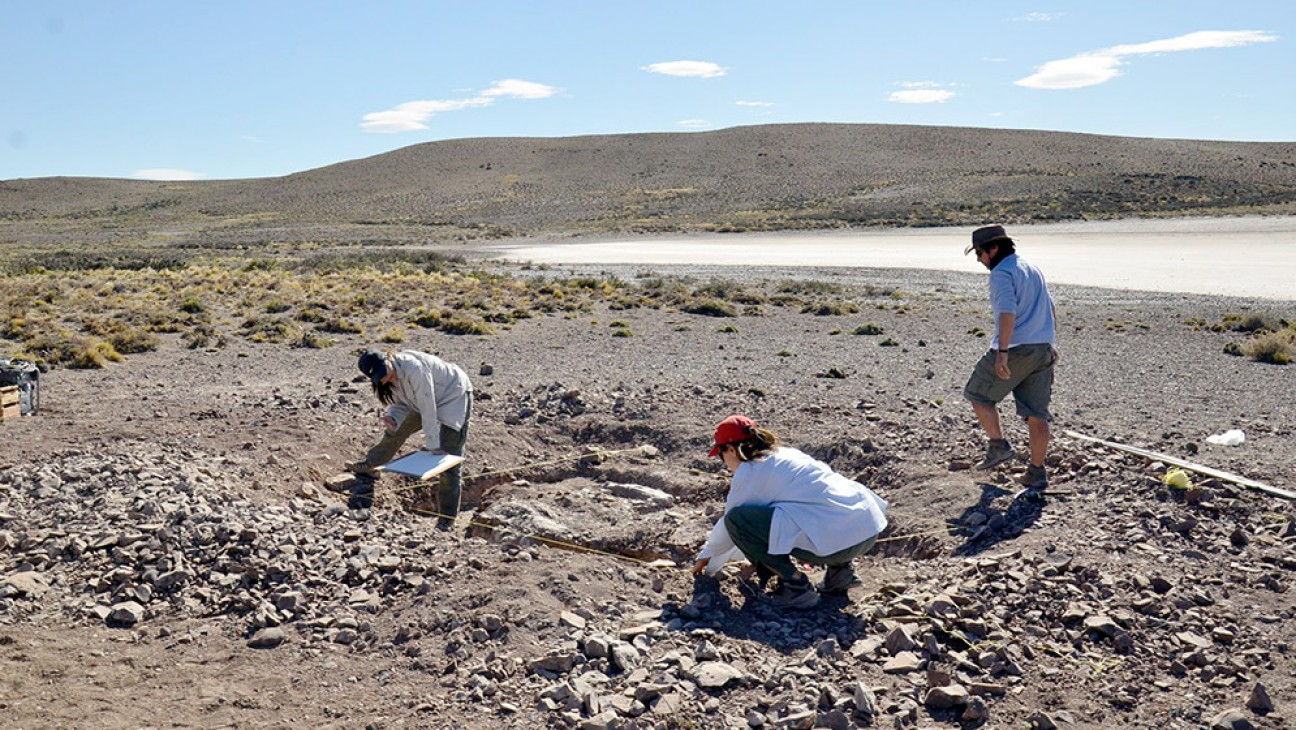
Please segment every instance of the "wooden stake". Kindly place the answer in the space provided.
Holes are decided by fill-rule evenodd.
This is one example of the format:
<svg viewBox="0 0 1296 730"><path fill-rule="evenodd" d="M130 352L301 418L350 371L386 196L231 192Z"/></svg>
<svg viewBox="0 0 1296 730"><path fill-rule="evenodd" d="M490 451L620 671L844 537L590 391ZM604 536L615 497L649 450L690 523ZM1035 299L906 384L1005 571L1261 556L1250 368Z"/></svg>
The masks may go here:
<svg viewBox="0 0 1296 730"><path fill-rule="evenodd" d="M1269 485L1241 476L1184 460L1170 455L1106 440L1065 429L1064 434L1070 437L1102 445L1119 450L1177 466L1208 476L1213 477L1274 496L1296 501L1296 493Z"/></svg>

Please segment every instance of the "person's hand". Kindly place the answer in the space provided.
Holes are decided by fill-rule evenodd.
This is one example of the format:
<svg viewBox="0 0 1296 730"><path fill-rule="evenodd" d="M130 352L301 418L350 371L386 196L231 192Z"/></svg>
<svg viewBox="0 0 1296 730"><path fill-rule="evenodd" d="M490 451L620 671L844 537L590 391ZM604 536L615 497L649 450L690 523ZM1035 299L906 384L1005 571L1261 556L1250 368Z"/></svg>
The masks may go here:
<svg viewBox="0 0 1296 730"><path fill-rule="evenodd" d="M389 415L385 414L380 417L380 419L384 427L387 432L394 432L397 428L397 424L394 418Z"/></svg>
<svg viewBox="0 0 1296 730"><path fill-rule="evenodd" d="M1054 345L1050 347L1053 357L1055 364L1060 358L1060 353L1057 347Z"/></svg>
<svg viewBox="0 0 1296 730"><path fill-rule="evenodd" d="M692 569L692 573L695 575L700 575L705 571L709 563L710 558L701 558L696 561Z"/></svg>
<svg viewBox="0 0 1296 730"><path fill-rule="evenodd" d="M1001 379L1009 379L1011 376L1011 371L1008 364L1008 352L999 351L996 356L995 368L997 376Z"/></svg>

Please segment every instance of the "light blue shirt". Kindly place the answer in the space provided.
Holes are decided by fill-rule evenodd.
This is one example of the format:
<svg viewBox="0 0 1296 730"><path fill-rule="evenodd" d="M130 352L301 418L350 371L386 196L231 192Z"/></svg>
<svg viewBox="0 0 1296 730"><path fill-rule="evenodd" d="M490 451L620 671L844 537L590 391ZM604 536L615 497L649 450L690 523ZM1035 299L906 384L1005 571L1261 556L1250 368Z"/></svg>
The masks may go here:
<svg viewBox="0 0 1296 730"><path fill-rule="evenodd" d="M1011 313L1016 316L1011 341L1006 347L1030 344L1056 344L1054 304L1042 273L1035 267L1014 253L1001 260L991 272L989 281L990 299L995 319L995 334L990 349L1002 347L998 341L998 318L1001 313Z"/></svg>

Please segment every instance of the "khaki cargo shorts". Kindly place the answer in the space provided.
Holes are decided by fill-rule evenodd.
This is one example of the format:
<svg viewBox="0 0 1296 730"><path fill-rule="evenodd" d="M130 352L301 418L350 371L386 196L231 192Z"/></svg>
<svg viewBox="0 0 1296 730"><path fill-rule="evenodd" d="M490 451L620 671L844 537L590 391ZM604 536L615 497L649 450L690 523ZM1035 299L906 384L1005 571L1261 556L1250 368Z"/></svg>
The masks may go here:
<svg viewBox="0 0 1296 730"><path fill-rule="evenodd" d="M1017 414L1024 419L1032 417L1052 421L1049 407L1054 376L1053 366L1056 359L1051 344L1020 345L1010 348L1008 355L1008 363L1011 374L1010 379L1000 379L995 372L996 352L991 349L978 362L964 390L964 397L975 404L996 405L1011 392L1014 397Z"/></svg>

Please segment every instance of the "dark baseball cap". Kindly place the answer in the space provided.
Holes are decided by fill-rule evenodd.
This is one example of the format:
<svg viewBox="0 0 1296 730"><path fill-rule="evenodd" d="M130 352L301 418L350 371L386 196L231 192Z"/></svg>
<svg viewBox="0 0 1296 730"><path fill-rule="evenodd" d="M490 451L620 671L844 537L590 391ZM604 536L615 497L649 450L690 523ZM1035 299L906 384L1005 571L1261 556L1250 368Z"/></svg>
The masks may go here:
<svg viewBox="0 0 1296 730"><path fill-rule="evenodd" d="M360 356L358 363L358 369L376 385L388 375L388 360L385 354L376 350L368 350Z"/></svg>

